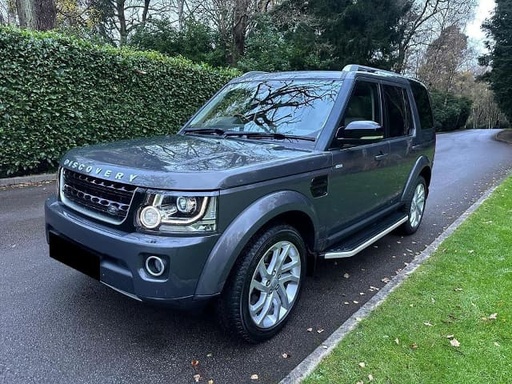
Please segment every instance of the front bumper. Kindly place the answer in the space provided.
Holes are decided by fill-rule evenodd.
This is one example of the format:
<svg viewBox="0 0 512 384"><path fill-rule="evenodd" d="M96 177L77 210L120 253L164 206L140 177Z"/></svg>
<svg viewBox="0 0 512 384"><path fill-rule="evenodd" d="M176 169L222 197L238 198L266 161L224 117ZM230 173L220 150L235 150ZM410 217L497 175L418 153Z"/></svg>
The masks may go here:
<svg viewBox="0 0 512 384"><path fill-rule="evenodd" d="M128 233L106 226L85 218L68 209L54 197L50 197L45 204L46 232L50 250L50 256L98 280L112 288L141 301L155 302L179 306L192 307L199 302L217 294L216 291L200 297L195 297L195 290L207 258L218 239L218 235L202 236L157 236L134 232ZM165 260L166 269L162 276L154 277L147 273L144 267L146 257L155 255Z"/></svg>

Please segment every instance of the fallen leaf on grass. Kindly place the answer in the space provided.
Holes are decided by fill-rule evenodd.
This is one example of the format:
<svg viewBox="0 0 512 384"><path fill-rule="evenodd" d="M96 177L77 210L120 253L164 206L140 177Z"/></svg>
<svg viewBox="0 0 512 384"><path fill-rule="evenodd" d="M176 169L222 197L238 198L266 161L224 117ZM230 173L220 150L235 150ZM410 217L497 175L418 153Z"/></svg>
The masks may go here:
<svg viewBox="0 0 512 384"><path fill-rule="evenodd" d="M456 340L454 335L449 335L445 336L449 339L450 339L450 345L454 347L458 347L460 346L460 342L457 339Z"/></svg>
<svg viewBox="0 0 512 384"><path fill-rule="evenodd" d="M497 315L499 314L496 313L491 314L488 318L490 320L495 320L497 319Z"/></svg>
<svg viewBox="0 0 512 384"><path fill-rule="evenodd" d="M401 344L400 343L399 339L398 338L394 338L396 339L394 340L397 345Z"/></svg>
<svg viewBox="0 0 512 384"><path fill-rule="evenodd" d="M494 346L499 347L500 347L500 344L498 342L494 342Z"/></svg>
<svg viewBox="0 0 512 384"><path fill-rule="evenodd" d="M415 343L414 342L411 346L411 349L418 349L418 345Z"/></svg>
<svg viewBox="0 0 512 384"><path fill-rule="evenodd" d="M427 326L432 327L433 325L429 322L428 321L423 323L426 327Z"/></svg>
<svg viewBox="0 0 512 384"><path fill-rule="evenodd" d="M373 375L369 374L368 376L368 380L370 381L373 381L374 379Z"/></svg>

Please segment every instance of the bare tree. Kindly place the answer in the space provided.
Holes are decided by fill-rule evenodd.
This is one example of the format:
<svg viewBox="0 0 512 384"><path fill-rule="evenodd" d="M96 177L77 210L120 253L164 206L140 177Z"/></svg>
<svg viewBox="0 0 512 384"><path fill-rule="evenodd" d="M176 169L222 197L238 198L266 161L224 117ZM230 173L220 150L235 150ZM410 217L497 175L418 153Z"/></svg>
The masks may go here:
<svg viewBox="0 0 512 384"><path fill-rule="evenodd" d="M119 45L122 46L126 44L130 33L136 28L145 24L149 13L151 0L145 0L141 1L133 0L109 0L109 4L112 12L110 14L114 16L109 21L109 25L112 31L117 32L113 34L118 36Z"/></svg>
<svg viewBox="0 0 512 384"><path fill-rule="evenodd" d="M444 92L453 92L455 80L463 65L467 60L468 51L467 36L461 32L457 25L453 25L443 30L442 29L440 36L430 44L424 57L424 64L419 68L418 77L434 89Z"/></svg>
<svg viewBox="0 0 512 384"><path fill-rule="evenodd" d="M215 27L220 38L220 42L228 53L227 61L233 65L235 65L240 57L244 55L245 45L245 41L250 29L255 16L270 11L277 5L283 2L282 0L206 0L198 4L197 10L200 11L204 18Z"/></svg>
<svg viewBox="0 0 512 384"><path fill-rule="evenodd" d="M469 19L472 15L476 4L476 0L402 0L405 7L410 7L405 17L401 21L399 28L402 32L402 38L398 47L398 59L394 69L398 72L414 72L421 57L426 48L431 41L439 36L439 32L445 29L449 26L454 25L461 27L466 24Z"/></svg>

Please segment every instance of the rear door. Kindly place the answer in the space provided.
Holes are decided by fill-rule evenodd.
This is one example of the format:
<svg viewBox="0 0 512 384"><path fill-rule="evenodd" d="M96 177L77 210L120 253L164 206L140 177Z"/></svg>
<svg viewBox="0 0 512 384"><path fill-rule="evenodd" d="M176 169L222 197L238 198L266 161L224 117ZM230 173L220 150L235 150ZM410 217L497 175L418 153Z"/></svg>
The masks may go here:
<svg viewBox="0 0 512 384"><path fill-rule="evenodd" d="M412 116L410 96L406 88L395 84L382 84L382 91L384 110L384 131L385 139L389 145L389 152L387 160L387 167L391 170L387 174L387 178L386 183L388 190L390 200L394 202L399 200L408 177L413 167L416 157L412 149L413 145L413 136L415 129Z"/></svg>

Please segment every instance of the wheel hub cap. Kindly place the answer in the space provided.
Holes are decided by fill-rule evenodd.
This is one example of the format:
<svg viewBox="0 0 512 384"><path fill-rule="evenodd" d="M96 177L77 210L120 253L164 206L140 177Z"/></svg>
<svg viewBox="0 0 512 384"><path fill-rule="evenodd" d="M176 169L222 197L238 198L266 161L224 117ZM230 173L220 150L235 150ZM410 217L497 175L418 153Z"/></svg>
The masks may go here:
<svg viewBox="0 0 512 384"><path fill-rule="evenodd" d="M281 322L288 314L294 303L297 296L300 282L301 270L301 261L299 252L293 243L286 241L281 241L270 247L265 253L258 264L252 278L249 290L249 311L251 318L256 325L261 328L270 328Z"/></svg>

